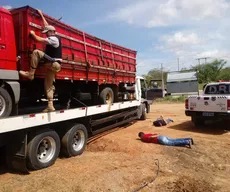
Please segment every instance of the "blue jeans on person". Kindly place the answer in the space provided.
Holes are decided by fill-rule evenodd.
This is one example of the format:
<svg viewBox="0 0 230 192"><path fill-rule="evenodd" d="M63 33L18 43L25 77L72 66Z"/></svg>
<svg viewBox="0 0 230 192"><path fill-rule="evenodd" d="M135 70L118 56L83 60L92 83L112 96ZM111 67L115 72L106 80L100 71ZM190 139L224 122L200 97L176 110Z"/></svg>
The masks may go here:
<svg viewBox="0 0 230 192"><path fill-rule="evenodd" d="M172 119L168 118L166 119L165 120L166 124L169 124L170 122L174 122Z"/></svg>
<svg viewBox="0 0 230 192"><path fill-rule="evenodd" d="M158 136L158 140L159 144L171 146L182 146L189 145L190 141L191 138L179 138L173 139L166 136Z"/></svg>

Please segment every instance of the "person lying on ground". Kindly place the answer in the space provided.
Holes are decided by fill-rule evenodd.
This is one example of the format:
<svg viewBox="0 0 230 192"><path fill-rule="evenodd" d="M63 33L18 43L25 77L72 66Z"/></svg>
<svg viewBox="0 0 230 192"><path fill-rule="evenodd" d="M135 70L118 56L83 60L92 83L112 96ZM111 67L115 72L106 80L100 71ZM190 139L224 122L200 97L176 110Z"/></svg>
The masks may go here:
<svg viewBox="0 0 230 192"><path fill-rule="evenodd" d="M193 146L193 139L191 138L175 138L177 139L170 138L166 136L162 136L155 133L153 134L150 133L146 134L142 132L139 132L138 136L140 137L141 141L148 143L153 143L165 145L172 146L188 146L190 149L192 144Z"/></svg>
<svg viewBox="0 0 230 192"><path fill-rule="evenodd" d="M164 126L170 123L170 122L174 122L172 119L168 118L164 119L163 115L162 117L161 115L158 119L157 117L157 120L153 122L153 125L156 126Z"/></svg>

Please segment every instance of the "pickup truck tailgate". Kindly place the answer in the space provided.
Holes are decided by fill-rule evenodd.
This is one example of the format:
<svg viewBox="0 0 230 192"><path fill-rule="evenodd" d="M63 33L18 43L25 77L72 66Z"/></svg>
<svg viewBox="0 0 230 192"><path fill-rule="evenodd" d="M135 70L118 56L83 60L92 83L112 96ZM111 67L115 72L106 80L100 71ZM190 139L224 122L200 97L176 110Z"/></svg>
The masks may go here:
<svg viewBox="0 0 230 192"><path fill-rule="evenodd" d="M192 96L188 97L188 104L189 110L194 111L214 112L227 112L228 110L228 98L225 96Z"/></svg>

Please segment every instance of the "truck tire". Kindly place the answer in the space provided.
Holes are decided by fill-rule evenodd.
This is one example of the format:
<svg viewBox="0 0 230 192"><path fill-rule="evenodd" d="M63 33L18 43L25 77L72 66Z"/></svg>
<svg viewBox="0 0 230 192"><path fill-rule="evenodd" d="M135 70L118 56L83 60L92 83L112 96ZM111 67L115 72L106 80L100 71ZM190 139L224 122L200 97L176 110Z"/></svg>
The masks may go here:
<svg viewBox="0 0 230 192"><path fill-rule="evenodd" d="M192 115L191 120L194 124L196 126L204 126L205 124L205 120L203 118L195 117L197 116L193 116Z"/></svg>
<svg viewBox="0 0 230 192"><path fill-rule="evenodd" d="M61 142L62 142L61 152L62 152L64 156L68 157L80 155L84 152L87 143L88 137L88 133L86 127L82 124L76 124L67 131L62 138Z"/></svg>
<svg viewBox="0 0 230 192"><path fill-rule="evenodd" d="M146 112L147 113L151 112L150 111L150 104L145 104L147 105Z"/></svg>
<svg viewBox="0 0 230 192"><path fill-rule="evenodd" d="M101 104L112 104L114 101L114 94L112 89L108 87L104 88L101 92L99 97Z"/></svg>
<svg viewBox="0 0 230 192"><path fill-rule="evenodd" d="M50 166L54 164L59 155L60 149L60 139L57 133L54 131L50 129L46 129L39 132L29 141L27 149L27 165L29 169L35 170L42 169Z"/></svg>
<svg viewBox="0 0 230 192"><path fill-rule="evenodd" d="M146 111L146 105L145 104L141 104L141 115L140 120L146 120L147 116Z"/></svg>
<svg viewBox="0 0 230 192"><path fill-rule="evenodd" d="M4 89L0 87L0 118L7 117L11 114L12 108L12 99L10 95L7 91L7 90Z"/></svg>

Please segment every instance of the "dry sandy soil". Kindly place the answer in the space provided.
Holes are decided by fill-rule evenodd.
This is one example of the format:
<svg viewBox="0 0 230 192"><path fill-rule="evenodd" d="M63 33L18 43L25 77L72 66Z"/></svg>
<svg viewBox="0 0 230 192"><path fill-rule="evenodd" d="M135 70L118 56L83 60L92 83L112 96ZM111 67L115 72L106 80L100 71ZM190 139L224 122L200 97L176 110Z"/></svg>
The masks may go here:
<svg viewBox="0 0 230 192"><path fill-rule="evenodd" d="M159 160L159 174L155 181L139 191L180 192L178 191L189 192L230 191L230 133L227 131L228 125L216 125L212 124L202 128L197 128L190 122L190 118L184 115L184 104L155 104L150 107L152 112L148 114L147 120L137 122L132 125L109 134L89 144L85 152L80 156L67 159L58 159L54 165L46 169L32 172L28 175L21 175L13 173L5 172L0 175L0 191L5 192L15 191L19 192L30 191L28 192L39 191L37 192L61 191L65 192L106 191L113 192L132 191L146 182L150 182L156 175L158 168L155 162L155 158ZM138 139L137 135L139 131L152 133L156 133L174 138L179 137L193 137L195 144L191 149L184 147L174 147L143 143ZM156 128L151 123L160 115L172 118L175 122L170 124L166 127Z"/></svg>

